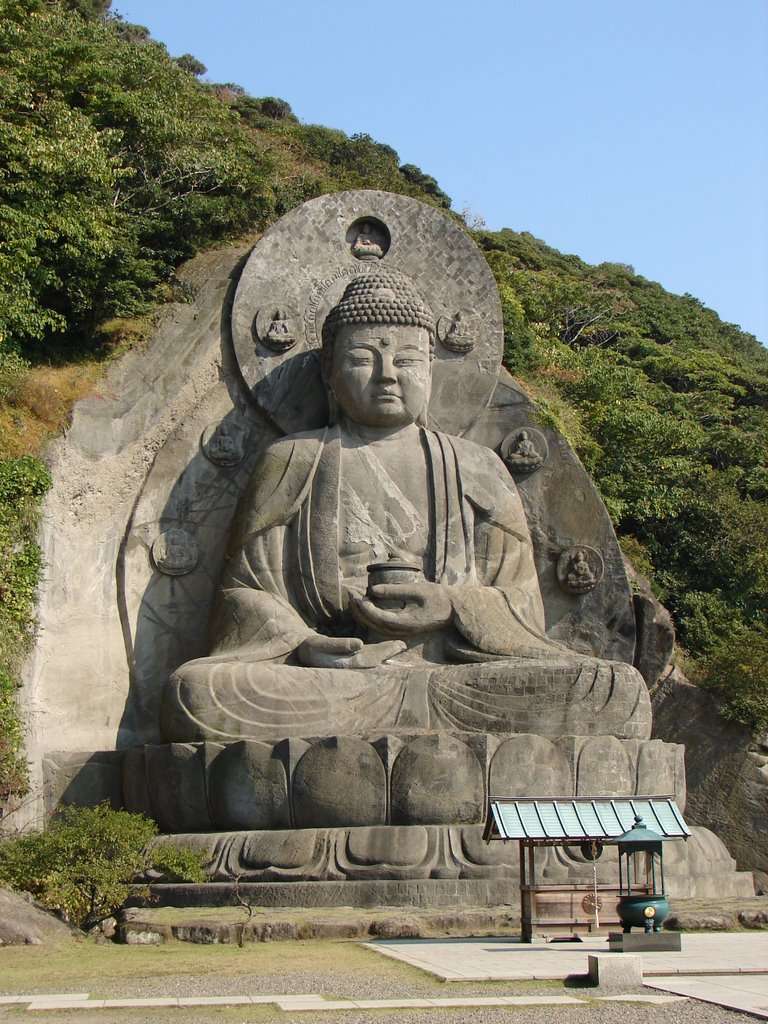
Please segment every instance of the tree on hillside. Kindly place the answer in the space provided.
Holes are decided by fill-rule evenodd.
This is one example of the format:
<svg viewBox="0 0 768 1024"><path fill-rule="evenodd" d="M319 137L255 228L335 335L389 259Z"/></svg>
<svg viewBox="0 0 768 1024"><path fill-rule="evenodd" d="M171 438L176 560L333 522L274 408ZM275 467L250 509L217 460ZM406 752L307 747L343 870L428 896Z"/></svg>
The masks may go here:
<svg viewBox="0 0 768 1024"><path fill-rule="evenodd" d="M178 66L189 73L197 77L204 75L207 71L206 66L199 60L191 54L187 53L174 59Z"/></svg>
<svg viewBox="0 0 768 1024"><path fill-rule="evenodd" d="M42 0L3 0L0 27L0 236L0 328L6 344L25 345L53 330L77 331L106 315L128 315L146 303L147 289L198 248L263 219L271 209L265 184L270 165L253 135L245 131L235 115L153 41L128 39L117 20L83 19L81 12L64 3L50 4Z"/></svg>
<svg viewBox="0 0 768 1024"><path fill-rule="evenodd" d="M86 20L94 20L106 18L111 7L112 0L55 0L65 9L74 11Z"/></svg>

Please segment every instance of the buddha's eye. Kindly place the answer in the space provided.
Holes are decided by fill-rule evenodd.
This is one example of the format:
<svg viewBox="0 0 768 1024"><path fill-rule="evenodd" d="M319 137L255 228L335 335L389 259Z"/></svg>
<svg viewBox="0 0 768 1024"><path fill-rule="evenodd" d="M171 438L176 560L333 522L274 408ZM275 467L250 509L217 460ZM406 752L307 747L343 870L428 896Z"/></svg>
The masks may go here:
<svg viewBox="0 0 768 1024"><path fill-rule="evenodd" d="M395 360L395 365L398 367L408 367L421 365L423 360L416 358L403 357Z"/></svg>

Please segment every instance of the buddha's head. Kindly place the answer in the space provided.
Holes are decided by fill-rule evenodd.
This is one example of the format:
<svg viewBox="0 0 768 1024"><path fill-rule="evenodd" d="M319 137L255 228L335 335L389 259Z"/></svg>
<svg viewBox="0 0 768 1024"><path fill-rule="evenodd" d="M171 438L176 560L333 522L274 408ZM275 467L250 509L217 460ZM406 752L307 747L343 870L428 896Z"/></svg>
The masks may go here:
<svg viewBox="0 0 768 1024"><path fill-rule="evenodd" d="M376 427L396 427L414 423L425 425L430 391L431 365L435 334L435 318L410 279L399 271L377 266L372 271L354 279L347 287L339 303L332 309L323 326L323 378L328 392L331 424L342 414L350 421Z"/></svg>

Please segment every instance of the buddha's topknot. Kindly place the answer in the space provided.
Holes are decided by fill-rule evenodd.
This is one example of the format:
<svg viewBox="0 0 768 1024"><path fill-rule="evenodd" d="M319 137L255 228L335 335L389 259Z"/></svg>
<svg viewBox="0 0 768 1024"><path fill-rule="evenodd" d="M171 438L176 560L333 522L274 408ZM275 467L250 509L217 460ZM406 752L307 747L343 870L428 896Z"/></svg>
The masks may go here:
<svg viewBox="0 0 768 1024"><path fill-rule="evenodd" d="M331 310L323 325L323 348L330 347L341 326L353 324L402 324L426 329L434 338L435 326L434 316L418 292L412 280L400 271L376 264L366 273L352 280L345 290L340 302Z"/></svg>

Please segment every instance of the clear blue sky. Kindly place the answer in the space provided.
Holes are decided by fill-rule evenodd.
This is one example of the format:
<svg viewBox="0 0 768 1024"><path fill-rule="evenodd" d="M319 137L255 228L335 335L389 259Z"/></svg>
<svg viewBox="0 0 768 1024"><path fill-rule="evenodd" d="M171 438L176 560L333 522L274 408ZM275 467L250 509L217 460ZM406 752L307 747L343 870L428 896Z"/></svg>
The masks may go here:
<svg viewBox="0 0 768 1024"><path fill-rule="evenodd" d="M254 96L274 95L287 100L302 121L368 134L396 149L401 159L435 176L458 210L468 207L490 227L530 231L551 245L591 262L622 261L674 292L689 293L768 344L768 0L474 0L389 0L385 3L340 0L113 0L113 8L127 20L145 25L176 56L190 52L207 65L209 81L238 83Z"/></svg>

